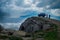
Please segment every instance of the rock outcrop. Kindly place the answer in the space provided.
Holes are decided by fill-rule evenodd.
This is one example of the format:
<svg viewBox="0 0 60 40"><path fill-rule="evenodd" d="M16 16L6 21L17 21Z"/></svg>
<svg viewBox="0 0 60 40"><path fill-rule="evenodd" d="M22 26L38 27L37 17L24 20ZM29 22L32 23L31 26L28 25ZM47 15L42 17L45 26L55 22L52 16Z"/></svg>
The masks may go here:
<svg viewBox="0 0 60 40"><path fill-rule="evenodd" d="M48 18L45 18L41 17L43 18L39 17L33 17L29 18L22 23L19 29L20 30L27 32L34 32L40 30L46 30L52 27L51 24L53 24L46 19Z"/></svg>

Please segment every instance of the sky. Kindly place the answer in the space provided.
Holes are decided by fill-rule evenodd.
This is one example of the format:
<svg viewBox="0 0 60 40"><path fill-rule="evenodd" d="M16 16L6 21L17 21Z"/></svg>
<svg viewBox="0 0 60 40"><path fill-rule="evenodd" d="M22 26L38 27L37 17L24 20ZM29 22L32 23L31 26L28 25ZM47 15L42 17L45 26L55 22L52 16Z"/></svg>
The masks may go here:
<svg viewBox="0 0 60 40"><path fill-rule="evenodd" d="M34 16L36 16L40 13L45 13L51 15L52 20L53 19L60 20L60 7L59 3L60 5L60 0L0 0L0 24L6 28L17 29L15 30L19 29L20 25L28 18Z"/></svg>

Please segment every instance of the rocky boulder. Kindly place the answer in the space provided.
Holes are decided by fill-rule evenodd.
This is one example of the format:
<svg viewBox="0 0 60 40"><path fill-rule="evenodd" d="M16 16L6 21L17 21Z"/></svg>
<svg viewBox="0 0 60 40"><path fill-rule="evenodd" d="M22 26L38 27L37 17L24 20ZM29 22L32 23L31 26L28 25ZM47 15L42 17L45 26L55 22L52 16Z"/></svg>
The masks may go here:
<svg viewBox="0 0 60 40"><path fill-rule="evenodd" d="M21 25L19 29L19 30L27 32L34 32L40 30L46 30L52 27L51 26L52 23L47 20L48 19L41 17L43 18L39 17L32 17L27 19L21 24Z"/></svg>

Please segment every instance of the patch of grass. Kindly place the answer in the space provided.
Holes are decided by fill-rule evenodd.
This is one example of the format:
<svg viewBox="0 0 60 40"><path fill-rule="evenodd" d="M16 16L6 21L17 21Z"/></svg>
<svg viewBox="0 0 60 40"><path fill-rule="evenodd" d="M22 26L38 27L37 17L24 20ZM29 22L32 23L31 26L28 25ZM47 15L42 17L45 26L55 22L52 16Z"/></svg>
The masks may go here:
<svg viewBox="0 0 60 40"><path fill-rule="evenodd" d="M57 40L57 28L58 26L54 24L51 25L53 26L55 30L54 31L50 31L46 33L44 38L46 39L44 40Z"/></svg>
<svg viewBox="0 0 60 40"><path fill-rule="evenodd" d="M55 24L50 25L54 28L53 31L51 31L45 32L41 30L37 31L33 34L31 35L33 35L33 39L40 38L41 37L45 39L46 40L57 40L57 27L59 27ZM54 31L54 29L55 29L55 30Z"/></svg>
<svg viewBox="0 0 60 40"><path fill-rule="evenodd" d="M46 39L44 40L57 40L57 36L56 32L48 32L44 38Z"/></svg>
<svg viewBox="0 0 60 40"><path fill-rule="evenodd" d="M52 23L53 24L49 24L53 27L56 28L59 27L57 25Z"/></svg>
<svg viewBox="0 0 60 40"><path fill-rule="evenodd" d="M5 39L9 37L5 35L0 35L0 39Z"/></svg>
<svg viewBox="0 0 60 40"><path fill-rule="evenodd" d="M24 40L20 37L12 36L0 35L0 39L3 39L4 40L8 38L10 40Z"/></svg>
<svg viewBox="0 0 60 40"><path fill-rule="evenodd" d="M37 30L39 31L35 31L35 33L39 33L44 31L42 30Z"/></svg>
<svg viewBox="0 0 60 40"><path fill-rule="evenodd" d="M8 40L24 40L20 37L12 36L8 38L10 39Z"/></svg>
<svg viewBox="0 0 60 40"><path fill-rule="evenodd" d="M43 31L41 30L37 30L39 31L34 31L36 32L32 33L32 40L34 40L38 38L42 38L44 35Z"/></svg>

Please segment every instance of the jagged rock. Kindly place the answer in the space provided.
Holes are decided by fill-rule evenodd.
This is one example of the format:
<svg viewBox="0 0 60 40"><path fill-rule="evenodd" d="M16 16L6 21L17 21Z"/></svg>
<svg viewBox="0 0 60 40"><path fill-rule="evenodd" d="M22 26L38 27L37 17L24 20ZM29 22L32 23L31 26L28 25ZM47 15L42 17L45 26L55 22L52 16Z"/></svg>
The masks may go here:
<svg viewBox="0 0 60 40"><path fill-rule="evenodd" d="M40 30L45 30L50 28L51 27L50 23L51 24L46 18L34 17L30 17L32 18L29 18L22 23L19 29L20 30L27 32L34 32Z"/></svg>

